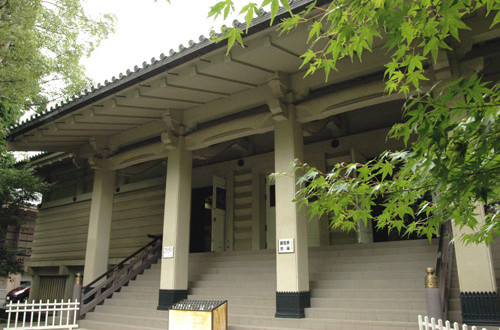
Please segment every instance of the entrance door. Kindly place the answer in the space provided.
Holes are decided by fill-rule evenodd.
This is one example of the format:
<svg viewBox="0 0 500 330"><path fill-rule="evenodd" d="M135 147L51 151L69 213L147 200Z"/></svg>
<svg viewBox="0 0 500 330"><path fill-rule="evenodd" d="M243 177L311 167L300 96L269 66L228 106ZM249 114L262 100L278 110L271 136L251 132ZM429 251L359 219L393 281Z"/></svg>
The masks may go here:
<svg viewBox="0 0 500 330"><path fill-rule="evenodd" d="M212 212L211 216L212 220L211 246L211 250L216 252L224 251L225 236L224 238L225 230L226 204L226 180L221 177L214 176L213 178L212 197L213 195L212 208Z"/></svg>
<svg viewBox="0 0 500 330"><path fill-rule="evenodd" d="M191 214L190 235L190 252L207 252L211 251L211 218L212 208L211 204L212 196L212 186L197 188L192 190Z"/></svg>
<svg viewBox="0 0 500 330"><path fill-rule="evenodd" d="M266 244L266 249L276 249L276 218L275 195L275 184L268 178L266 178Z"/></svg>

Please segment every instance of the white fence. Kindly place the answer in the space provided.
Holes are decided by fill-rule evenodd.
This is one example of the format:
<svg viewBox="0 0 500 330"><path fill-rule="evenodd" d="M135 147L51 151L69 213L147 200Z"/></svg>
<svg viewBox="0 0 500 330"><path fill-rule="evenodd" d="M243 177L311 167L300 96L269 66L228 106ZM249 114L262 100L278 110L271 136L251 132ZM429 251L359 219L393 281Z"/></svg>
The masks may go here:
<svg viewBox="0 0 500 330"><path fill-rule="evenodd" d="M27 329L73 329L78 328L77 317L80 303L77 300L64 302L62 299L59 303L55 300L51 303L48 299L45 303L41 301L37 302L11 303L7 305L8 320L6 329L16 329L20 330Z"/></svg>
<svg viewBox="0 0 500 330"><path fill-rule="evenodd" d="M464 323L461 327L456 321L452 326L449 321L445 321L443 326L443 322L440 318L437 321L433 318L429 319L427 316L423 317L420 314L418 317L419 330L470 330L477 330L477 326L471 326L470 328ZM484 327L480 330L486 330Z"/></svg>

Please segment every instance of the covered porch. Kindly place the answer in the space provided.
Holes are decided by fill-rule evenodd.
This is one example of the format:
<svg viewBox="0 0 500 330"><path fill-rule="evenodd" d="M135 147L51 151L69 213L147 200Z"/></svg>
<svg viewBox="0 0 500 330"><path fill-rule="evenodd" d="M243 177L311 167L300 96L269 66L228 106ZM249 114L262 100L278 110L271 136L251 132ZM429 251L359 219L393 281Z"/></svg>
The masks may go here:
<svg viewBox="0 0 500 330"><path fill-rule="evenodd" d="M83 269L86 285L147 241L146 234L163 234L163 245L156 306L161 311L188 295L190 288L189 279L190 251L205 252L272 250L275 266L272 290L275 304L274 317L302 318L311 303L311 272L309 247L322 247L343 243L370 243L377 240L390 240L390 234L379 238L370 226L360 228L356 234L329 232L327 219L309 219L293 201L296 190L296 175L291 169L291 162L300 159L324 170L341 161L365 162L386 149L396 149L402 145L385 139L390 126L401 119L401 95L384 95L384 51L380 42L362 63L347 60L339 66L343 69L326 79L321 74L306 78L299 68L308 31L305 27L285 35L279 35L264 17L251 28L243 49L233 49L227 57L224 45L215 45L203 38L165 56L113 78L104 85L85 92L11 129L8 146L12 150L43 150L52 153L35 160L40 172L57 185L42 205L30 269L35 276L34 286L40 292L57 282L60 293L68 294L75 273ZM489 250L482 246L472 253L482 255L473 266L486 270L482 281L460 281L462 292L497 291ZM272 182L265 179L272 172L285 173ZM465 279L476 276L464 270L471 265L469 260L462 273ZM441 72L450 70L448 63L439 63ZM279 252L280 241L287 249ZM483 48L482 57L491 56Z"/></svg>

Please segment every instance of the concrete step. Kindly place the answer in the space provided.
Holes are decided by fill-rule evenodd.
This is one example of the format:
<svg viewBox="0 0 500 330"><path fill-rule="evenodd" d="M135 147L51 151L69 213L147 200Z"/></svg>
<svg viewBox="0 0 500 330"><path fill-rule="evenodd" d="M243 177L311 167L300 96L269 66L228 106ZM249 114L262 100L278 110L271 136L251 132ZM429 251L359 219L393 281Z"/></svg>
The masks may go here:
<svg viewBox="0 0 500 330"><path fill-rule="evenodd" d="M114 297L111 299L106 300L103 306L107 306L128 307L134 307L139 305L143 307L148 309L155 310L158 305L158 295L155 296L151 296L147 299L135 299L132 297L128 299L126 298Z"/></svg>
<svg viewBox="0 0 500 330"><path fill-rule="evenodd" d="M228 300L228 314L229 330L342 329L415 329L417 313L425 313L425 293L423 286L425 268L435 262L436 246L420 241L337 246L309 249L310 268L311 308L306 309L306 319L293 319L275 318L276 294L276 256L274 251L247 251L224 253L199 253L190 255L189 299L202 300ZM121 290L81 321L81 328L92 330L115 329L133 330L144 329L168 329L168 311L157 311L161 264L155 264ZM456 299L449 305L455 308L459 305Z"/></svg>
<svg viewBox="0 0 500 330"><path fill-rule="evenodd" d="M158 310L155 308L150 308L156 306L150 306L141 304L137 304L134 306L128 306L108 304L104 304L96 307L96 311L102 313L131 316L153 318L164 318L167 313L169 312L165 311ZM158 303L156 300L156 305Z"/></svg>
<svg viewBox="0 0 500 330"><path fill-rule="evenodd" d="M362 281L355 279L352 280L348 279L326 280L314 281L310 281L310 288L319 290L326 289L342 288L346 289L355 288L362 289L379 288L396 289L394 288L407 289L422 289L422 280L420 279L409 280L404 278L394 279L387 279L372 279L369 281Z"/></svg>
<svg viewBox="0 0 500 330"><path fill-rule="evenodd" d="M338 319L334 320L330 319L311 318L297 319L289 319L270 317L239 315L233 315L228 324L243 324L247 326L262 326L262 325L285 329L309 329L320 330L343 329L354 329L358 330L375 329L379 330L386 329L395 329L414 330L415 328L416 320L412 322L392 321L381 321L375 320L371 321L347 319Z"/></svg>
<svg viewBox="0 0 500 330"><path fill-rule="evenodd" d="M424 304L420 309L412 310L407 309L403 310L399 309L395 310L387 309L371 309L369 310L357 308L356 309L350 308L309 308L305 310L306 318L311 318L330 319L335 320L339 319L360 320L366 320L389 321L387 322L395 321L410 322L417 319L419 313L420 314L425 313L426 309Z"/></svg>
<svg viewBox="0 0 500 330"><path fill-rule="evenodd" d="M275 295L276 289L266 290L256 290L252 288L238 288L236 291L234 288L220 287L214 287L196 288L189 288L189 294L192 295L217 296L228 297L243 297L247 296L264 297L274 297Z"/></svg>
<svg viewBox="0 0 500 330"><path fill-rule="evenodd" d="M234 305L240 306L245 305L255 306L259 305L261 306L265 306L274 310L276 302L275 295L267 297L245 296L230 296L232 297L222 296L190 295L192 294L188 295L188 299L199 300L228 300L228 305L230 309Z"/></svg>
<svg viewBox="0 0 500 330"><path fill-rule="evenodd" d="M265 280L257 279L254 281L248 281L226 280L218 280L202 281L202 280L189 283L189 288L236 288L239 290L243 289L244 290L248 289L255 290L263 290L267 291L276 289L276 282L271 280Z"/></svg>
<svg viewBox="0 0 500 330"><path fill-rule="evenodd" d="M124 325L141 326L151 328L159 328L168 329L168 312L165 312L163 317L146 317L138 316L126 315L119 313L102 312L97 309L93 312L87 314L86 319L91 320L108 323L112 323L117 324Z"/></svg>
<svg viewBox="0 0 500 330"><path fill-rule="evenodd" d="M112 322L104 322L93 320L89 320L85 319L79 321L79 330L149 330L168 329L166 328L149 327L141 326L136 326L123 324L119 324Z"/></svg>
<svg viewBox="0 0 500 330"><path fill-rule="evenodd" d="M362 289L364 290L350 289L336 288L334 289L312 290L311 293L311 298L320 298L343 299L351 298L362 299L384 298L409 299L425 299L425 292L423 288L421 289Z"/></svg>
<svg viewBox="0 0 500 330"><path fill-rule="evenodd" d="M425 308L425 299L416 299L416 298L409 300L406 298L394 298L390 299L383 297L377 298L366 298L362 299L348 298L343 299L321 298L311 298L311 308L345 308L367 310L379 309L402 310L411 310L422 309L423 305Z"/></svg>
<svg viewBox="0 0 500 330"><path fill-rule="evenodd" d="M158 301L158 289L157 289L153 292L136 292L130 291L126 292L122 288L122 292L118 292L114 293L112 300L116 299L121 300L119 299L128 300L135 300L139 302L145 301L152 300ZM112 299L106 299L105 303L111 300Z"/></svg>

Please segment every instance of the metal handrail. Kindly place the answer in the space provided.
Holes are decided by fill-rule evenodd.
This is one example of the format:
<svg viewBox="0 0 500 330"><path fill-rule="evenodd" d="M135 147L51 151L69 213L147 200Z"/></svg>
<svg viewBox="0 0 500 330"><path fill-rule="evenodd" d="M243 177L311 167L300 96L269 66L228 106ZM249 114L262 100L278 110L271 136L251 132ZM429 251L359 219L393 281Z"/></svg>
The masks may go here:
<svg viewBox="0 0 500 330"><path fill-rule="evenodd" d="M93 309L116 291L120 290L122 286L127 284L132 279L149 267L160 258L162 243L162 235L156 236L147 235L154 238L152 241L132 254L90 283L81 289L80 297L81 305L79 316L83 318L85 314Z"/></svg>
<svg viewBox="0 0 500 330"><path fill-rule="evenodd" d="M439 279L440 297L442 318L447 319L449 299L451 288L451 280L453 268L454 254L453 235L451 221L446 222L441 224L440 229L438 249L438 256L436 262L436 275Z"/></svg>

